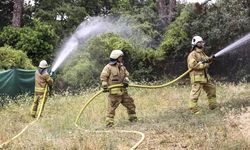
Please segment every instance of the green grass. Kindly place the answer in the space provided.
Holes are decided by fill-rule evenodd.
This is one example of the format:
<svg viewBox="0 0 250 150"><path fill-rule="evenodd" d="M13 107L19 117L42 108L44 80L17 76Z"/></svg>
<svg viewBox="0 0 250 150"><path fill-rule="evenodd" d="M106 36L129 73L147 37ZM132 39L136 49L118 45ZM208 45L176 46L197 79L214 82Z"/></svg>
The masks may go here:
<svg viewBox="0 0 250 150"><path fill-rule="evenodd" d="M135 99L137 114L140 119L138 123L130 123L127 119L126 109L122 106L118 107L115 119L116 123L115 129L136 130L144 132L146 137L142 144L137 149L210 149L250 149L250 142L242 135L238 126L238 122L228 118L233 115L238 115L244 112L250 105L250 84L225 84L217 83L217 93L218 101L221 105L221 108L213 111L209 110L207 106L206 96L204 92L200 98L199 103L201 110L200 115L194 115L189 112L188 105L190 86L183 85L173 86L161 89L148 90L144 89L129 89L130 95ZM57 95L48 99L42 118L30 128L21 136L9 145L8 149L91 149L128 149L140 139L139 135L124 133L94 133L84 132L78 129L74 125L74 121L83 105L95 92L89 91L76 96L64 95ZM18 103L11 103L5 106L0 109L0 143L4 142L15 135L26 125L33 120L29 115L29 111L32 101L32 97L22 97ZM104 93L91 103L81 117L80 122L80 126L86 129L93 130L104 129L105 125L104 121L106 112L107 98Z"/></svg>

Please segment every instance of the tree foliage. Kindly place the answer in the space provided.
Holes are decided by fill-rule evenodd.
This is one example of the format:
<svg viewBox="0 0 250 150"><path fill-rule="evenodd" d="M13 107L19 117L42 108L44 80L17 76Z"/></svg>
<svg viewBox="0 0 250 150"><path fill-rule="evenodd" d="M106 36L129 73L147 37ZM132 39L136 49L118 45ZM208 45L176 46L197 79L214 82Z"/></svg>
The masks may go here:
<svg viewBox="0 0 250 150"><path fill-rule="evenodd" d="M193 9L193 5L187 5L182 11L177 19L173 22L171 24L166 31L165 37L162 41L159 49L165 52L165 59L164 63L169 63L169 61L184 61L190 51L191 47L191 40L194 35L199 35L205 40L206 44L206 50L205 50L208 55L214 54L234 41L244 35L250 31L250 19L248 15L248 9L241 3L237 0L231 0L227 1L221 0L214 5L207 6L206 11L202 13L198 13ZM236 76L238 76L237 72L243 72L239 69L247 70L241 67L237 69L236 65L240 65L236 61L240 59L248 60L248 55L241 53L244 55L237 55L233 54L230 59L227 57L219 58L218 63L212 67L212 72L218 74L222 74L228 78L235 79ZM232 68L234 68L234 75L231 74ZM242 78L242 73L240 73L240 78ZM226 64L228 67L222 66Z"/></svg>
<svg viewBox="0 0 250 150"><path fill-rule="evenodd" d="M60 70L58 80L61 87L75 89L84 88L97 85L99 81L99 75L101 70L108 61L110 52L114 49L122 49L125 53L125 64L131 73L131 79L138 81L143 80L150 81L171 75L175 76L187 69L186 62L186 58L191 48L191 40L194 35L198 35L202 36L206 43L206 47L205 52L209 55L217 52L226 46L250 31L250 4L248 0L217 0L215 4L209 4L199 5L199 10L192 4L175 4L175 0L168 1L144 0L56 0L35 0L34 6L30 3L25 4L22 18L23 20L23 26L19 29L7 26L11 24L13 0L4 0L0 2L0 17L1 21L0 28L0 46L9 45L16 49L19 49L25 52L36 66L41 59L53 61L55 49L60 46L60 42L72 33L80 23L92 16L103 16L110 15L116 18L123 18L133 30L133 34L125 39L113 33L109 33L95 37L83 45L80 49L78 55L72 56L71 61L67 62ZM218 58L212 65L212 73L221 76L226 76L227 79L241 79L249 74L249 70L250 65L246 65L250 57L249 52L243 51L244 52L233 54L229 54L225 57ZM170 2L173 3L173 7L174 14L170 14L171 21L165 27L162 22L164 12L168 12L173 10L163 10L169 7ZM161 5L159 8L159 1Z"/></svg>
<svg viewBox="0 0 250 150"><path fill-rule="evenodd" d="M67 36L76 29L77 26L88 17L91 16L105 15L109 13L113 7L117 6L120 1L123 1L121 0L116 1L102 0L35 0L35 1L34 5L28 4L26 5L25 10L25 15L26 15L25 19L26 23L32 22L32 18L39 18L41 21L46 22L53 26L55 29L57 34L61 37Z"/></svg>
<svg viewBox="0 0 250 150"><path fill-rule="evenodd" d="M41 22L35 19L32 27L15 28L15 27L8 26L3 29L3 32L0 33L0 45L4 45L5 44L9 45L15 48L15 49L19 49L27 53L28 57L33 60L31 61L36 65L38 65L39 61L43 59L48 60L48 61L52 60L54 51L56 47L56 45L58 41L58 37L55 33L53 28L51 26Z"/></svg>
<svg viewBox="0 0 250 150"><path fill-rule="evenodd" d="M9 25L11 24L12 14L12 12L14 4L13 0L1 0L0 3L0 31L4 26Z"/></svg>
<svg viewBox="0 0 250 150"><path fill-rule="evenodd" d="M154 74L153 66L158 65L155 63L161 59L162 54L156 52L152 49L137 49L132 45L130 43L128 39L124 39L115 34L111 33L107 33L93 38L83 45L76 54L72 56L69 60L62 68L59 72L59 76L58 85L65 89L68 88L71 90L76 90L84 88L92 87L96 87L99 83L99 77L101 72L103 68L109 61L109 56L112 50L117 49L121 49L125 54L124 61L125 59L125 65L131 74L131 79L137 81L142 80L153 79L152 74Z"/></svg>

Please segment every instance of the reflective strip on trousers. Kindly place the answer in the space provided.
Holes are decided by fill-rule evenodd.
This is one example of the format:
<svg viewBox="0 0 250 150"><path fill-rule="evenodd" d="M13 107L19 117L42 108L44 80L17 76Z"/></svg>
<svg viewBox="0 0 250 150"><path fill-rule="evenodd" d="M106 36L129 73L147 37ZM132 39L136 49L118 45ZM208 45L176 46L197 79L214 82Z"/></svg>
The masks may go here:
<svg viewBox="0 0 250 150"><path fill-rule="evenodd" d="M199 74L201 75L198 74L196 75L192 75L190 76L191 80L191 84L192 83L196 82L207 83L209 78L208 78L203 74Z"/></svg>
<svg viewBox="0 0 250 150"><path fill-rule="evenodd" d="M110 94L124 95L122 94L126 93L126 89L124 88L113 88L111 89L110 90Z"/></svg>
<svg viewBox="0 0 250 150"><path fill-rule="evenodd" d="M198 104L198 100L189 100L189 108L196 108Z"/></svg>
<svg viewBox="0 0 250 150"><path fill-rule="evenodd" d="M208 99L208 101L209 105L213 104L217 104L216 98L212 98Z"/></svg>
<svg viewBox="0 0 250 150"><path fill-rule="evenodd" d="M45 88L37 87L35 87L35 92L43 93L45 90Z"/></svg>
<svg viewBox="0 0 250 150"><path fill-rule="evenodd" d="M113 123L114 122L114 118L106 117L106 118L105 122L108 123Z"/></svg>

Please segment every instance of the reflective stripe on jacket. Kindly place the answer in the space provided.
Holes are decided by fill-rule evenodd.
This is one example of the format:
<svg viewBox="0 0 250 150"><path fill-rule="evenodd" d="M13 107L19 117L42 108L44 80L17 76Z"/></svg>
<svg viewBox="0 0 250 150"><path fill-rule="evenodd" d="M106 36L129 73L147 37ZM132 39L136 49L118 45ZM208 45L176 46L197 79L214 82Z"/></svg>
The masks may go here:
<svg viewBox="0 0 250 150"><path fill-rule="evenodd" d="M35 92L43 93L45 90L45 85L47 85L45 84L52 85L53 81L53 80L48 73L47 70L43 71L40 73L38 69L35 73Z"/></svg>
<svg viewBox="0 0 250 150"><path fill-rule="evenodd" d="M209 59L209 58L204 52L202 49L195 48L189 55L187 59L188 68L191 69L189 68L193 69L190 73L190 75L191 83L198 82L203 83L207 83L210 79L210 75L208 74L208 70L209 64L207 63L197 65L200 61L204 61Z"/></svg>
<svg viewBox="0 0 250 150"><path fill-rule="evenodd" d="M107 64L104 68L101 73L100 78L102 82L102 85L106 85L108 86L112 85L124 83L123 82L125 78L128 78L129 74L129 73L126 68L122 63L117 63L115 64ZM114 88L110 90L110 94L116 94L120 95L125 93L127 92L125 88Z"/></svg>

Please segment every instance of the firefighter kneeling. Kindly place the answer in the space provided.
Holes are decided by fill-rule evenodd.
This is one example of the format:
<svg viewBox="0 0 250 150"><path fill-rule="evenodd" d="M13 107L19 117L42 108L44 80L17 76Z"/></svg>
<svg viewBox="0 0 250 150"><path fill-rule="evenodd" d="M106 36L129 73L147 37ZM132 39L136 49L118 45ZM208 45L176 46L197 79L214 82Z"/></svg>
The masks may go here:
<svg viewBox="0 0 250 150"><path fill-rule="evenodd" d="M102 82L102 87L104 91L105 92L109 92L108 99L108 110L106 120L106 126L111 128L114 124L115 109L118 107L120 103L125 107L127 108L127 110L129 117L129 121L132 122L136 122L137 118L135 110L135 106L133 98L129 96L126 89L128 85L129 80L128 78L129 74L126 68L123 64L123 52L120 50L113 50L110 55L110 60L109 64L106 65L101 73L100 78ZM125 86L123 87L119 87L108 90L108 86L114 85L116 84L122 84Z"/></svg>
<svg viewBox="0 0 250 150"><path fill-rule="evenodd" d="M46 85L47 83L50 87L52 85L53 81L53 80L50 76L47 71L48 66L49 67L46 61L44 60L42 60L39 64L39 68L35 73L35 93L34 100L31 111L31 116L35 118L37 114L38 106L41 104L39 104L43 98L45 90ZM45 93L45 103L48 95L48 93L49 92ZM39 108L42 109L44 108Z"/></svg>

